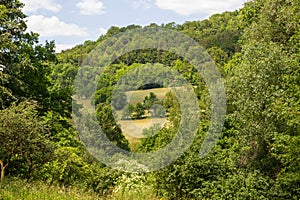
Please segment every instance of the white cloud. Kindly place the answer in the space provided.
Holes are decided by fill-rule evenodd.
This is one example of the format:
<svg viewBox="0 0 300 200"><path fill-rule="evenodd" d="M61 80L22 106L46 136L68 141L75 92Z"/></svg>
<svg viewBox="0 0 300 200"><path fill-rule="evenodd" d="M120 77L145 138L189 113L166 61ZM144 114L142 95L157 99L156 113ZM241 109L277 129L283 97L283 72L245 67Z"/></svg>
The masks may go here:
<svg viewBox="0 0 300 200"><path fill-rule="evenodd" d="M59 53L63 50L69 49L77 45L71 44L56 44L56 53Z"/></svg>
<svg viewBox="0 0 300 200"><path fill-rule="evenodd" d="M80 14L83 15L94 15L98 14L99 15L105 13L104 9L104 5L101 1L97 0L81 0L80 2L75 5L80 9Z"/></svg>
<svg viewBox="0 0 300 200"><path fill-rule="evenodd" d="M54 16L50 18L40 15L33 15L27 18L28 20L27 24L28 26L28 30L39 33L40 35L45 37L54 36L87 36L88 34L85 28L82 28L75 24L68 24L62 21L58 18Z"/></svg>
<svg viewBox="0 0 300 200"><path fill-rule="evenodd" d="M101 28L98 29L100 35L105 35L107 33L107 29L101 27Z"/></svg>
<svg viewBox="0 0 300 200"><path fill-rule="evenodd" d="M218 13L226 11L231 11L239 8L242 7L244 1L242 0L156 0L156 5L161 9L171 10L176 12L176 13L181 15L202 14L207 14L209 15L214 13Z"/></svg>
<svg viewBox="0 0 300 200"><path fill-rule="evenodd" d="M144 9L148 9L152 7L152 0L137 0L133 1L133 5L132 3L133 8L137 9L141 8Z"/></svg>
<svg viewBox="0 0 300 200"><path fill-rule="evenodd" d="M21 2L25 4L23 11L26 13L35 13L39 10L41 9L50 11L55 12L59 12L61 10L62 6L60 4L56 3L52 0L21 0Z"/></svg>

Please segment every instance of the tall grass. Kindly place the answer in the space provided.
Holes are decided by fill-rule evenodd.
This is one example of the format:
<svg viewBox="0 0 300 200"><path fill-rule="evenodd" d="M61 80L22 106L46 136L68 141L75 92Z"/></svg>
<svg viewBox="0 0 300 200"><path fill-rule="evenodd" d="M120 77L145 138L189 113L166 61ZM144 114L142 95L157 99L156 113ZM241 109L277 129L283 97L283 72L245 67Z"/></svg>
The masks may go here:
<svg viewBox="0 0 300 200"><path fill-rule="evenodd" d="M28 183L24 180L16 178L8 178L2 183L0 183L0 200L83 200L81 199L88 200L92 200L103 199L93 192L78 188L72 188L63 189L57 186L51 186L41 182L32 182Z"/></svg>
<svg viewBox="0 0 300 200"><path fill-rule="evenodd" d="M104 197L100 197L97 193L80 188L70 187L66 189L62 189L61 187L50 185L40 182L30 182L28 183L24 180L17 178L10 178L6 179L2 184L0 182L0 200L157 200L161 200L164 198L156 198L155 192L151 186L144 182L144 177L140 176L132 175L129 177L123 176L118 182L116 187L114 189L113 193L108 196Z"/></svg>

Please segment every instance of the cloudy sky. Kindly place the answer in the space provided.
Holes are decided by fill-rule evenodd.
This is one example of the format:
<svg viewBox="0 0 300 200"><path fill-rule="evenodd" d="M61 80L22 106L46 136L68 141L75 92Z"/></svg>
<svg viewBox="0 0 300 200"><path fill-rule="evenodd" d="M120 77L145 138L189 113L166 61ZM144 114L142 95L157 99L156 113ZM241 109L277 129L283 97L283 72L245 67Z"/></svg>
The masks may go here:
<svg viewBox="0 0 300 200"><path fill-rule="evenodd" d="M63 49L69 48L82 43L86 40L96 40L101 34L105 34L106 30L113 26L126 26L131 24L146 25L153 23L159 24L172 22L181 23L187 21L200 20L206 18L214 13L219 13L225 11L232 11L241 7L245 0L21 0L25 5L23 10L28 16L27 20L28 30L36 32L40 34L41 42L48 40L55 40L58 52Z"/></svg>

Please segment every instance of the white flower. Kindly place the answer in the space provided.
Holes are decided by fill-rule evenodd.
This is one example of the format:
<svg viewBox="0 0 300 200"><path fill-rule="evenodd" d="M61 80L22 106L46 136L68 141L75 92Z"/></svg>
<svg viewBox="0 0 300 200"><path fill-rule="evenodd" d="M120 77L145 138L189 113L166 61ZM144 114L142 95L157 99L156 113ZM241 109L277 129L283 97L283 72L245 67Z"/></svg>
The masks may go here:
<svg viewBox="0 0 300 200"><path fill-rule="evenodd" d="M1 64L0 65L0 71L1 71L5 70L3 69L7 67Z"/></svg>

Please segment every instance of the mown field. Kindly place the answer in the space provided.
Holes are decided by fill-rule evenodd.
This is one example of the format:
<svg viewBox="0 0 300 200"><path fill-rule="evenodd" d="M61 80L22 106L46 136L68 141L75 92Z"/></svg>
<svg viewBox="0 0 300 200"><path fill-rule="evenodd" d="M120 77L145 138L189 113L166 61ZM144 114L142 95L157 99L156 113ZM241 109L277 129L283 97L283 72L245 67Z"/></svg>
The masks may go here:
<svg viewBox="0 0 300 200"><path fill-rule="evenodd" d="M135 104L139 102L143 102L144 98L147 96L149 96L150 92L154 92L158 99L162 100L165 96L170 90L170 88L156 88L154 89L142 90L138 90L126 92L127 97L130 97L129 103L131 104Z"/></svg>
<svg viewBox="0 0 300 200"><path fill-rule="evenodd" d="M130 147L133 151L140 143L140 139L144 137L142 133L143 133L143 129L145 129L149 128L155 124L159 124L162 128L167 121L166 118L148 118L133 120L121 120L122 111L116 111L118 119L118 123L120 126L123 134L128 141ZM128 102L131 104L136 104L140 102L143 102L144 98L150 94L152 92L156 95L159 100L163 100L165 96L170 90L170 88L154 88L156 89L140 90L126 92L126 96L128 97Z"/></svg>

